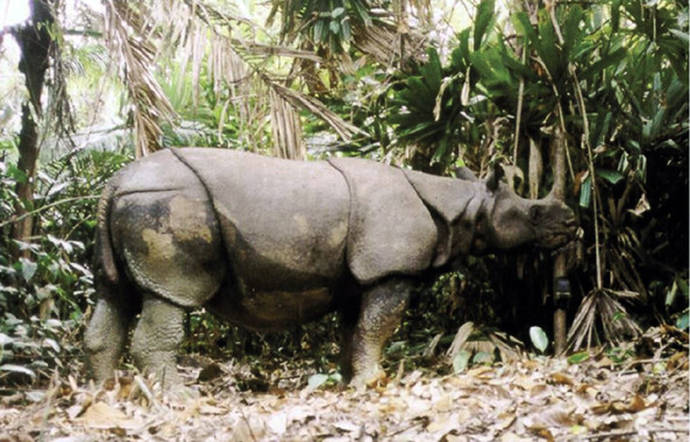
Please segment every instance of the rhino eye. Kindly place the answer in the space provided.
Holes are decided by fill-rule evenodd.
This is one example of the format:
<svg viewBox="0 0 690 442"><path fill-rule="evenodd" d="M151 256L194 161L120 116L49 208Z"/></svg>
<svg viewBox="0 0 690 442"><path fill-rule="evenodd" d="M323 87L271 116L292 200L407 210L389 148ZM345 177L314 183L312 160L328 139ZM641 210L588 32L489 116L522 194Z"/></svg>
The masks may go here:
<svg viewBox="0 0 690 442"><path fill-rule="evenodd" d="M529 210L529 217L531 221L535 222L540 220L543 216L544 211L542 207L540 206L532 206Z"/></svg>

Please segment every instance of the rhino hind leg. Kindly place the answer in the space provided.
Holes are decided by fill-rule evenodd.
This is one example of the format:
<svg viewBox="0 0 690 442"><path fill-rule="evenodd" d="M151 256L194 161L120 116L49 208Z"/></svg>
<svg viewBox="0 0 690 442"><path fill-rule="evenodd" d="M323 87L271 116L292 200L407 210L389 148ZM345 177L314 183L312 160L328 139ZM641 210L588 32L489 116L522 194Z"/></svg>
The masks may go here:
<svg viewBox="0 0 690 442"><path fill-rule="evenodd" d="M138 368L143 371L154 373L165 387L176 387L182 385L176 367L176 356L177 350L184 337L184 309L167 301L151 295L144 295L141 314L132 338L131 353Z"/></svg>
<svg viewBox="0 0 690 442"><path fill-rule="evenodd" d="M354 327L348 328L346 319L345 330L345 339L351 339L348 345L343 346L344 356L350 359L350 363L345 365L342 371L346 374L351 372L353 376L350 383L357 388L374 384L385 376L380 364L383 346L400 323L413 287L409 281L399 278L391 278L364 291L362 295L361 306L358 318Z"/></svg>
<svg viewBox="0 0 690 442"><path fill-rule="evenodd" d="M101 297L98 301L84 336L88 370L96 381L100 382L112 377L125 346L130 323L136 312L117 297L101 293Z"/></svg>

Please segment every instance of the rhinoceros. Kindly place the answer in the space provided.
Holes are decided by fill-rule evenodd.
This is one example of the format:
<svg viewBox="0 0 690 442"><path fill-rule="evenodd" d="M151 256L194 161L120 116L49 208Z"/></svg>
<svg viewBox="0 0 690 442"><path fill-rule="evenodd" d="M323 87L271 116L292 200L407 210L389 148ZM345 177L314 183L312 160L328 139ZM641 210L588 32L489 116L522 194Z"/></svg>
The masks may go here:
<svg viewBox="0 0 690 442"><path fill-rule="evenodd" d="M99 298L85 335L88 367L98 381L112 376L126 342L131 321L139 313L130 348L135 364L143 370L154 370L169 385L180 385L176 367L176 350L183 337L184 311L201 307L234 323L256 330L275 330L316 319L331 311L341 312L343 335L341 373L356 386L368 385L384 376L380 363L382 348L398 324L417 279L444 268L454 257L533 244L547 248L559 247L574 238L576 226L573 212L563 203L550 197L534 201L519 197L494 173L482 181L465 171L463 179L436 176L357 158L332 158L325 161L300 161L279 159L225 149L185 148L162 150L122 168L107 184L99 204L95 259L95 283Z"/></svg>

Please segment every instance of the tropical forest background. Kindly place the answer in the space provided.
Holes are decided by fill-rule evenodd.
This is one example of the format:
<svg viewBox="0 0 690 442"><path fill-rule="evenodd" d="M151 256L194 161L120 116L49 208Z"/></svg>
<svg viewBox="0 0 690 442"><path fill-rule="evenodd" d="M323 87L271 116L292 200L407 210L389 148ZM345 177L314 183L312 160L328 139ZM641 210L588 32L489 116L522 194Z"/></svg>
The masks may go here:
<svg viewBox="0 0 690 442"><path fill-rule="evenodd" d="M645 351L638 338L653 326L662 340L688 336L688 3L675 0L552 1L488 0L287 0L174 0L154 1L0 0L0 385L34 384L74 370L82 358L81 337L95 301L91 261L98 195L109 177L128 162L165 147L200 146L244 150L293 159L317 160L334 156L358 156L449 177L461 165L481 176L500 163L516 193L529 198L543 197L556 181L565 183L561 195L576 212L583 236L568 253L574 264L559 285L558 257L544 251L465 258L456 270L420 286L403 323L385 352L388 372L432 365L447 373L532 353L554 353L555 310L567 317L564 350L574 364L589 357L588 348L604 352L617 364ZM318 382L337 380L337 318L333 316L284 333L255 334L219 322L201 310L188 314L185 352L248 361L253 371L239 385L247 389L265 381L272 365L308 355ZM564 168L554 167L558 151L565 153Z"/></svg>

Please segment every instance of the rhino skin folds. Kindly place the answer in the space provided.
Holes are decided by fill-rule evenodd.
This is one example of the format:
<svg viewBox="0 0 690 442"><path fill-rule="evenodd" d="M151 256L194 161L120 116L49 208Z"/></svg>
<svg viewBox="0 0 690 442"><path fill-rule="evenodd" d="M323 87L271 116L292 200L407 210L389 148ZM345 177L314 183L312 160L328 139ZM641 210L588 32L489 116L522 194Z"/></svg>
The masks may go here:
<svg viewBox="0 0 690 442"><path fill-rule="evenodd" d="M95 281L99 299L85 335L89 370L99 381L111 377L126 343L129 325L136 314L141 313L132 338L131 352L140 369L156 371L169 386L179 385L174 356L183 336L184 309L203 307L230 321L255 329L278 329L315 319L330 311L339 310L343 322L342 373L356 385L366 385L382 377L380 365L381 348L399 322L417 277L431 269L445 265L454 256L494 249L508 249L531 243L554 248L572 239L575 227L573 212L555 199L529 200L518 197L494 176L482 182L467 173L467 180L438 177L361 159L341 158L313 162L285 160L225 149L188 148L160 151L125 167L108 182L99 205L95 260Z"/></svg>

